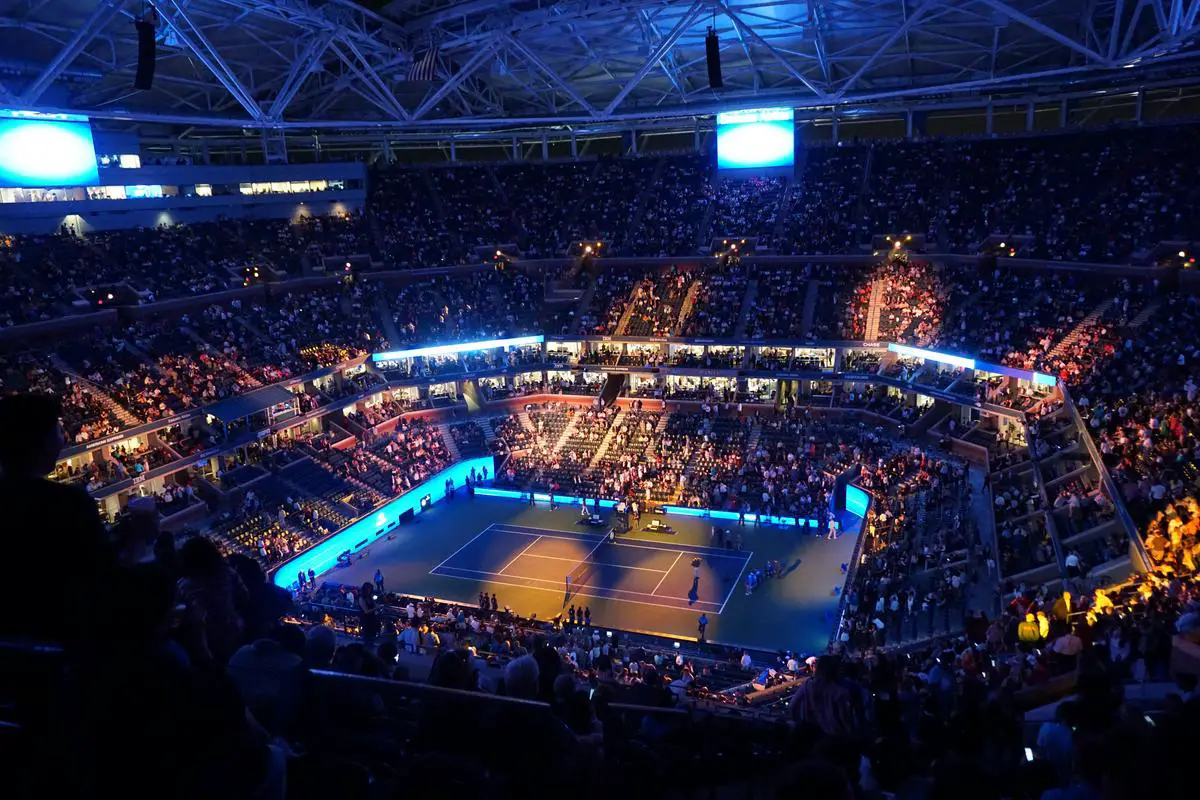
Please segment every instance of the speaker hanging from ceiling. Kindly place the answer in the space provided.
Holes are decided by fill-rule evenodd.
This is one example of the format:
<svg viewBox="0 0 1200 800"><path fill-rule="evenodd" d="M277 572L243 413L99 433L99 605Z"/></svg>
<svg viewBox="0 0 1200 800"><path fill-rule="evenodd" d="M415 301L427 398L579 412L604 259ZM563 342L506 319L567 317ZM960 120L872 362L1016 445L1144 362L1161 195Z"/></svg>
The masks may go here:
<svg viewBox="0 0 1200 800"><path fill-rule="evenodd" d="M137 29L138 47L138 57L134 83L134 88L140 90L149 90L152 86L156 63L156 32L154 24L149 21L139 20L134 23Z"/></svg>
<svg viewBox="0 0 1200 800"><path fill-rule="evenodd" d="M715 90L723 87L723 81L720 60L720 48L716 30L709 26L705 41L707 69L710 87Z"/></svg>

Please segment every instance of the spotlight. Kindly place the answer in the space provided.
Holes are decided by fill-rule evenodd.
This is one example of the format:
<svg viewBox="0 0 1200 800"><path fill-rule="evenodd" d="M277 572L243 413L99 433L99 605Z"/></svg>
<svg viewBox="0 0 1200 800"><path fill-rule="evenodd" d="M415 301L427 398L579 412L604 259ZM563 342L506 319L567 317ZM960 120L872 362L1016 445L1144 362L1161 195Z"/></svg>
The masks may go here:
<svg viewBox="0 0 1200 800"><path fill-rule="evenodd" d="M500 257L502 256L502 251L498 249L495 252L495 257L499 258Z"/></svg>
<svg viewBox="0 0 1200 800"><path fill-rule="evenodd" d="M1006 247L1006 243L1002 241L999 245L1000 248L1003 249Z"/></svg>
<svg viewBox="0 0 1200 800"><path fill-rule="evenodd" d="M587 245L585 248L585 253L590 254L594 251L591 245Z"/></svg>
<svg viewBox="0 0 1200 800"><path fill-rule="evenodd" d="M1187 252L1182 250L1178 252L1178 257L1181 258L1185 258L1187 257L1186 253Z"/></svg>

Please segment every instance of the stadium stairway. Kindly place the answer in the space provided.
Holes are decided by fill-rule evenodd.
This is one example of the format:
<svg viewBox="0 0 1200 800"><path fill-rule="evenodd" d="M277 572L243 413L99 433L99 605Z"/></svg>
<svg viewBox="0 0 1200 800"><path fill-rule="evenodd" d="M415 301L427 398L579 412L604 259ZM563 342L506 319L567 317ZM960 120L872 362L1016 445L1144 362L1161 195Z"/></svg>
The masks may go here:
<svg viewBox="0 0 1200 800"><path fill-rule="evenodd" d="M757 295L758 283L756 279L750 279L747 283L747 287L742 299L738 318L734 332L734 338L739 339L745 338L751 311ZM807 310L807 297L806 299L806 312Z"/></svg>
<svg viewBox="0 0 1200 800"><path fill-rule="evenodd" d="M139 419L117 402L97 385L84 377L74 368L55 353L50 353L50 359L51 365L62 374L70 376L73 380L100 401L103 407L110 412L121 422L124 427L131 427L142 424L142 420Z"/></svg>
<svg viewBox="0 0 1200 800"><path fill-rule="evenodd" d="M697 250L706 253L711 242L709 235L716 204L714 198L710 196L703 215L702 220L698 228L698 238L696 244Z"/></svg>
<svg viewBox="0 0 1200 800"><path fill-rule="evenodd" d="M1077 341L1089 327L1096 324L1104 313L1116 302L1115 298L1109 298L1101 303L1079 322L1058 344L1053 347L1049 353L1051 357L1058 357Z"/></svg>
<svg viewBox="0 0 1200 800"><path fill-rule="evenodd" d="M690 316L694 308L698 294L702 286L702 281L698 279L691 281L686 295L683 301L680 305L678 316L672 330L672 335L677 336L681 335L687 320Z"/></svg>
<svg viewBox="0 0 1200 800"><path fill-rule="evenodd" d="M564 216L562 228L558 231L560 243L572 241L572 232L576 229L581 205L585 196L589 194L591 188L596 182L604 168L605 162L597 160L593 169L588 175L586 181L574 194L574 200Z"/></svg>
<svg viewBox="0 0 1200 800"><path fill-rule="evenodd" d="M536 433L536 429L532 423L527 413L523 411L516 413L516 416L522 427L526 431L532 433Z"/></svg>
<svg viewBox="0 0 1200 800"><path fill-rule="evenodd" d="M121 339L118 341L122 343L127 350L147 364L151 372L161 377L165 377L176 378L174 371L165 369L161 366L158 360L145 351L135 345L128 339Z"/></svg>
<svg viewBox="0 0 1200 800"><path fill-rule="evenodd" d="M421 177L436 212L438 220L442 222L444 230L448 232L452 242L459 252L463 251L463 246L459 226L452 224L448 216L440 194L437 190L427 170L420 170Z"/></svg>
<svg viewBox="0 0 1200 800"><path fill-rule="evenodd" d="M562 433L551 449L551 453L556 454L560 452L568 440L573 436L576 429L580 414L571 415L567 425L563 429Z"/></svg>
<svg viewBox="0 0 1200 800"><path fill-rule="evenodd" d="M374 310L377 319L388 341L394 346L398 346L401 341L401 338L395 324L393 315L386 299L383 295L376 298Z"/></svg>
<svg viewBox="0 0 1200 800"><path fill-rule="evenodd" d="M231 361L228 366L231 372L235 373L242 380L252 389L262 388L265 385L259 380L235 363ZM180 332L196 343L202 350L211 354L219 352L191 328L181 325L179 328Z"/></svg>
<svg viewBox="0 0 1200 800"><path fill-rule="evenodd" d="M801 336L806 338L809 334L811 330L820 291L820 281L811 278L807 284L802 317Z"/></svg>
<svg viewBox="0 0 1200 800"><path fill-rule="evenodd" d="M748 437L745 452L750 453L754 453L757 448L761 438L762 432L762 426L760 422L756 420L752 427Z"/></svg>
<svg viewBox="0 0 1200 800"><path fill-rule="evenodd" d="M628 230L635 233L640 230L642 218L646 207L655 200L655 191L651 188L646 188L638 194L634 201ZM654 173L646 186L655 187L659 186L666 162L663 157L656 160Z"/></svg>
<svg viewBox="0 0 1200 800"><path fill-rule="evenodd" d="M245 316L241 315L236 315L234 319L236 323L240 324L261 341L265 342L269 341L263 332Z"/></svg>
<svg viewBox="0 0 1200 800"><path fill-rule="evenodd" d="M481 417L475 420L481 429L484 435L484 441L490 451L492 442L497 439L492 423L492 419L488 417Z"/></svg>
<svg viewBox="0 0 1200 800"><path fill-rule="evenodd" d="M610 425L588 465L589 470L594 469L600 464L610 447L615 433L621 425L621 420L618 418Z"/></svg>
<svg viewBox="0 0 1200 800"><path fill-rule="evenodd" d="M1159 303L1151 303L1130 321L1127 327L1131 329L1137 329L1144 325L1161 307Z"/></svg>
<svg viewBox="0 0 1200 800"><path fill-rule="evenodd" d="M442 439L448 451L452 457L452 464L462 460L462 456L448 423L442 422L437 424L437 428Z"/></svg>
<svg viewBox="0 0 1200 800"><path fill-rule="evenodd" d="M511 206L507 192L503 184L499 179L491 165L485 165L484 170L490 183L496 191L498 196L506 208Z"/></svg>
<svg viewBox="0 0 1200 800"><path fill-rule="evenodd" d="M864 336L865 340L871 342L878 341L880 321L882 310L882 300L886 287L886 281L882 279L874 281L872 285L870 300Z"/></svg>
<svg viewBox="0 0 1200 800"><path fill-rule="evenodd" d="M636 304L637 293L640 291L639 286L635 283L635 287L622 313L615 331L616 336L624 336L633 314Z"/></svg>

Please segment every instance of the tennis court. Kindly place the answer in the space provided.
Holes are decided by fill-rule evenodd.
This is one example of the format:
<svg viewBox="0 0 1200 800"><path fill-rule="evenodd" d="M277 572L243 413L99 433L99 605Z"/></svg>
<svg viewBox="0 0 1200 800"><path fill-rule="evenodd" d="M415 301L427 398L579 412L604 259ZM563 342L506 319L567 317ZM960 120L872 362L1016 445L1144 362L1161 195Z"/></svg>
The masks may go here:
<svg viewBox="0 0 1200 800"><path fill-rule="evenodd" d="M845 576L840 567L852 557L858 525L847 517L842 528L849 534L834 542L778 526L742 527L743 551L710 547L712 520L682 516L669 518L674 536L639 530L617 537L615 544L605 544L607 529L580 526L578 509L481 497L439 503L372 543L361 559L329 570L320 579L355 585L370 581L379 568L390 590L446 599L471 608L480 592L496 593L500 607L550 620L572 605L590 607L595 625L683 638L695 638L701 613L709 618L707 637L710 641L766 649L786 647L815 652L826 646ZM786 574L781 579L765 581L750 597L744 594L744 576L750 569L762 569L769 559L782 563ZM585 564L566 604L565 576ZM693 558L700 558L700 579L693 594Z"/></svg>
<svg viewBox="0 0 1200 800"><path fill-rule="evenodd" d="M720 615L736 589L754 554L702 546L617 539L610 542L606 534L572 532L496 522L483 530L429 572L433 575L533 589L560 595L564 606L581 598L602 599Z"/></svg>

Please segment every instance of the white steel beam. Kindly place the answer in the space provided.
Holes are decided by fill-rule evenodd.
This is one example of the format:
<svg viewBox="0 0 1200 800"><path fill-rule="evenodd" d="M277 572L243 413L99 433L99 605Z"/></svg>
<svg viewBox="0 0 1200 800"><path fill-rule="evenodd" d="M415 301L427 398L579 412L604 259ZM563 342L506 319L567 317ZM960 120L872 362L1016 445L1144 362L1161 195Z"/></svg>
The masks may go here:
<svg viewBox="0 0 1200 800"><path fill-rule="evenodd" d="M180 0L149 0L161 19L174 30L179 41L195 55L243 108L253 120L260 122L266 118L263 111L222 56L218 53L204 33L191 19Z"/></svg>
<svg viewBox="0 0 1200 800"><path fill-rule="evenodd" d="M496 40L493 39L475 52L473 56L452 76L442 83L436 91L424 100L411 116L412 121L420 120L427 114L448 94L456 88L465 80L480 66L493 56L496 48Z"/></svg>
<svg viewBox="0 0 1200 800"><path fill-rule="evenodd" d="M106 0L99 4L71 39L22 94L19 101L24 105L33 105L59 76L123 8L130 0Z"/></svg>
<svg viewBox="0 0 1200 800"><path fill-rule="evenodd" d="M980 2L1012 20L1019 23L1092 61L1102 64L1107 64L1106 58L1101 54L1020 11L1014 8L1002 0L979 0Z"/></svg>
<svg viewBox="0 0 1200 800"><path fill-rule="evenodd" d="M929 5L920 5L899 27L898 25L885 40L846 82L842 84L833 96L839 100L845 97L847 92L856 85L858 81L884 54L889 49L914 25L924 17Z"/></svg>
<svg viewBox="0 0 1200 800"><path fill-rule="evenodd" d="M506 33L502 40L519 53L528 61L549 78L552 84L562 91L584 110L592 116L598 116L598 110L581 95L574 87L555 72L547 63L522 41Z"/></svg>
<svg viewBox="0 0 1200 800"><path fill-rule="evenodd" d="M332 91L322 93L326 95L321 101L321 107L327 107L337 100L337 91L348 88L358 93L382 111L390 118L396 121L406 120L411 117L386 86L381 87L374 82L360 66L353 52L347 54L348 46L344 41L338 40L330 43L330 49L351 73L335 83ZM354 77L361 84L361 88L353 86Z"/></svg>
<svg viewBox="0 0 1200 800"><path fill-rule="evenodd" d="M744 23L740 18L729 6L722 2L721 6L725 13L737 28L756 43L762 47L785 68L789 75L804 85L819 98L824 98L828 95L825 90L817 86L795 68L791 62L783 56L757 32L752 28Z"/></svg>
<svg viewBox="0 0 1200 800"><path fill-rule="evenodd" d="M298 54L270 106L267 112L268 119L279 120L293 99L331 44L333 38L332 34L322 34L310 40L302 52Z"/></svg>
<svg viewBox="0 0 1200 800"><path fill-rule="evenodd" d="M604 117L609 117L620 104L673 47L686 30L697 20L703 10L702 0L695 0L689 8L640 68L626 83L610 103L606 106L603 112Z"/></svg>
<svg viewBox="0 0 1200 800"><path fill-rule="evenodd" d="M402 119L410 119L410 114L396 98L386 82L372 65L353 41L348 39L343 39L342 42L361 65L361 70L366 80L373 88L377 94L390 104L395 106Z"/></svg>

